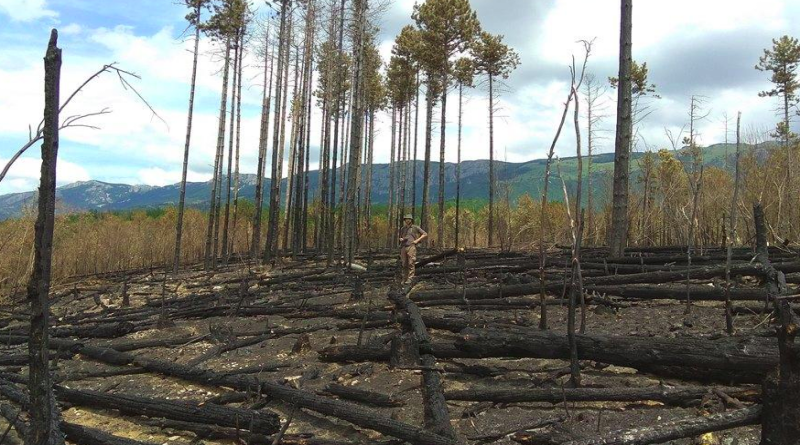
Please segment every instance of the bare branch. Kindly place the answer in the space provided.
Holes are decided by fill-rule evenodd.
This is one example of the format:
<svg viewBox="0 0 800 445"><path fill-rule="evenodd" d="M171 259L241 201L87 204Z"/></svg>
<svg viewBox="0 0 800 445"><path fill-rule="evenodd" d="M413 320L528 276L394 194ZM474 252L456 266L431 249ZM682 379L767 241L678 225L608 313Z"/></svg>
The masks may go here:
<svg viewBox="0 0 800 445"><path fill-rule="evenodd" d="M133 91L140 100L145 104L155 117L160 120L169 128L166 122L153 108L149 103L133 86L124 76L129 76L138 79L142 78L137 74L118 68L116 62L105 65L90 76L74 90L59 108L59 113L61 113L77 94L84 89L84 87L103 73L108 72L116 72L124 89ZM43 120L38 125L35 134L29 124L29 139L11 158L0 173L0 183L4 179L11 167L24 152L43 137ZM99 127L86 124L75 124L79 121L89 117L97 116L111 113L110 108L105 108L99 111L80 115L73 115L64 119L60 125L59 129L80 127L94 129L99 129Z"/></svg>

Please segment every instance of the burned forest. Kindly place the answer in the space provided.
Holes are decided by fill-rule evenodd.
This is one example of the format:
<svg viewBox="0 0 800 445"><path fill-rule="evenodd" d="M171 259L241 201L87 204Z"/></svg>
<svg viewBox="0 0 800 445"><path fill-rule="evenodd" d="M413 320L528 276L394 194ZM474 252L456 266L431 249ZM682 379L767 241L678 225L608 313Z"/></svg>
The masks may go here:
<svg viewBox="0 0 800 445"><path fill-rule="evenodd" d="M180 445L184 444L385 445L800 445L800 174L798 170L800 95L800 9L787 0L764 9L743 1L679 15L654 2L615 0L548 2L468 0L187 0L121 5L88 0L82 5L0 2L0 84L0 106L14 111L0 125L0 445Z"/></svg>

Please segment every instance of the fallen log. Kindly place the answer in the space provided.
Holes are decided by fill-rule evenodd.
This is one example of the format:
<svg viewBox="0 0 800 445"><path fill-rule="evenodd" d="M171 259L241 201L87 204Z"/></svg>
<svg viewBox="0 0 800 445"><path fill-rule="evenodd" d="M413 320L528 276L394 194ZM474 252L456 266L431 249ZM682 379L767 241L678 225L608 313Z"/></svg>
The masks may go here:
<svg viewBox="0 0 800 445"><path fill-rule="evenodd" d="M353 387L336 384L330 384L323 390L327 393L337 396L341 398L379 407L396 407L405 405L405 403L392 396L372 391L365 390Z"/></svg>
<svg viewBox="0 0 800 445"><path fill-rule="evenodd" d="M279 416L271 412L262 410L257 411L210 404L199 404L193 402L150 398L125 394L111 394L85 390L75 390L56 385L56 395L58 399L75 405L115 410L132 415L141 415L149 417L161 417L174 420L194 422L246 429L259 434L271 434L277 432L280 428Z"/></svg>
<svg viewBox="0 0 800 445"><path fill-rule="evenodd" d="M28 353L22 354L12 354L0 356L0 366L17 366L26 365L30 362L30 357ZM70 359L75 355L69 351L49 352L49 360L62 359Z"/></svg>
<svg viewBox="0 0 800 445"><path fill-rule="evenodd" d="M202 337L194 335L182 335L180 336L161 338L133 339L122 339L119 341L113 341L106 345L107 347L122 352L128 352L141 349L146 349L160 347L169 347L187 344Z"/></svg>
<svg viewBox="0 0 800 445"><path fill-rule="evenodd" d="M433 300L483 300L492 299L494 300L503 298L538 294L540 290L539 284L525 283L526 284L504 285L498 285L475 287L445 289L417 291L408 296L412 301L419 302ZM560 291L564 283L549 283L545 286L547 291Z"/></svg>
<svg viewBox="0 0 800 445"><path fill-rule="evenodd" d="M602 286L586 285L585 290L590 292L627 298L646 299L662 299L685 300L687 296L687 286L626 285L608 286ZM693 301L725 301L725 289L706 285L694 285L689 287L689 292ZM730 289L730 299L736 301L752 301L765 300L767 293L764 289L756 288L740 288L738 289Z"/></svg>
<svg viewBox="0 0 800 445"><path fill-rule="evenodd" d="M132 364L154 373L175 377L198 383L232 388L242 392L261 393L302 408L347 421L361 427L371 429L416 445L458 445L457 441L393 419L384 415L355 404L319 396L309 392L292 388L276 382L260 382L252 378L226 375L212 371L192 368L178 364L149 359L104 348L84 346L79 343L61 339L51 339L50 348L68 347L90 358L112 364Z"/></svg>
<svg viewBox="0 0 800 445"><path fill-rule="evenodd" d="M681 270L658 271L621 275L597 277L586 281L592 285L631 284L658 284L685 280L688 269L684 266ZM696 280L707 279L725 276L725 266L707 266L703 267L693 267L690 271L691 279ZM765 272L763 267L759 264L744 263L732 266L730 270L731 276L763 276ZM775 264L776 268L785 272L800 272L800 261L791 261Z"/></svg>
<svg viewBox="0 0 800 445"><path fill-rule="evenodd" d="M266 436L235 428L229 428L190 422L186 422L164 419L136 419L139 423L162 429L188 431L196 435L198 439L214 441L230 440L251 445L270 445L274 443L275 436ZM358 445L353 442L316 438L309 434L287 435L282 436L281 445Z"/></svg>
<svg viewBox="0 0 800 445"><path fill-rule="evenodd" d="M52 337L67 338L115 338L124 336L134 331L135 327L131 322L120 322L118 323L99 323L91 325L83 325L56 327L51 328L49 332ZM8 329L0 332L0 336L15 335L27 335L26 329L14 329Z"/></svg>
<svg viewBox="0 0 800 445"><path fill-rule="evenodd" d="M690 380L753 383L759 383L778 361L778 350L772 339L759 337L747 338L723 338L716 340L689 338L667 338L593 335L579 334L577 340L579 354L584 359L633 368L659 375L678 377ZM569 351L566 336L547 331L516 327L503 330L466 328L455 343L431 343L425 348L438 358L483 358L496 357L569 359ZM319 360L326 362L354 362L387 361L391 354L388 346L357 346L335 345L319 351Z"/></svg>
<svg viewBox="0 0 800 445"><path fill-rule="evenodd" d="M113 369L95 370L64 373L60 372L53 375L53 381L57 383L69 381L77 381L92 378L100 378L128 375L144 374L148 371L134 367L123 367L125 368Z"/></svg>
<svg viewBox="0 0 800 445"><path fill-rule="evenodd" d="M216 345L210 350L194 358L187 363L188 366L195 366L221 354L257 344L267 340L276 338L287 335L307 333L322 330L330 329L329 325L318 325L316 326L308 326L293 328L270 328L257 335L252 336L235 340L228 343Z"/></svg>
<svg viewBox="0 0 800 445"><path fill-rule="evenodd" d="M362 346L348 345L334 345L324 348L318 352L318 357L320 361L338 363L386 361L390 359L391 351L390 347L385 345L366 345ZM440 359L459 358L482 358L479 352L474 353L460 349L453 343L438 342L425 345L420 345L419 351L429 353Z"/></svg>
<svg viewBox="0 0 800 445"><path fill-rule="evenodd" d="M686 276L686 269L675 271L662 271L586 278L584 285L587 289L594 286L611 285L616 286L626 284L659 284L685 280ZM526 283L522 284L484 286L478 287L468 287L463 295L467 300L494 299L538 294L541 290L539 283ZM462 289L458 288L427 290L413 293L410 297L415 302L431 300L450 300L462 298ZM696 267L691 270L691 279L696 280L707 279L725 276L725 266ZM749 275L760 276L764 274L764 268L758 264L752 265L748 264L731 267L731 276ZM800 260L775 264L776 269L785 272L800 272ZM546 283L545 290L549 292L561 292L565 286L563 281Z"/></svg>
<svg viewBox="0 0 800 445"><path fill-rule="evenodd" d="M417 305L421 308L427 307L448 306L456 306L462 309L491 310L517 309L527 309L537 307L541 304L540 300L531 298L503 298L501 299L493 299L470 301L462 299L432 300L420 301ZM552 299L544 301L546 305L562 305L566 304L567 300L563 299Z"/></svg>
<svg viewBox="0 0 800 445"><path fill-rule="evenodd" d="M156 445L150 442L143 442L113 435L100 430L69 422L62 422L61 428L66 438L71 442L81 445Z"/></svg>
<svg viewBox="0 0 800 445"><path fill-rule="evenodd" d="M389 298L394 302L396 307L406 313L409 329L414 335L419 351L419 362L422 366L423 385L422 389L423 397L425 427L439 435L451 438L456 441L461 442L452 426L448 409L443 392L441 377L438 372L434 370L436 366L436 358L428 351L422 349L431 343L431 339L419 309L408 297L403 288L389 291Z"/></svg>
<svg viewBox="0 0 800 445"><path fill-rule="evenodd" d="M615 431L592 437L564 441L570 434L558 431L554 434L546 431L541 433L531 432L521 432L512 436L513 441L526 445L647 445L698 436L706 433L726 430L759 423L762 409L760 405L729 412L700 417L693 417L656 425Z"/></svg>
<svg viewBox="0 0 800 445"><path fill-rule="evenodd" d="M60 425L61 430L69 441L81 445L156 445L150 442L142 442L117 436L92 428L68 422L62 421ZM0 393L7 398L21 407L25 410L29 409L30 405L28 395L24 392L20 390L14 385L0 382ZM27 425L24 424L19 416L14 414L16 410L0 403L0 414L10 422L14 423L15 428L21 437L27 437Z"/></svg>
<svg viewBox="0 0 800 445"><path fill-rule="evenodd" d="M7 404L0 402L0 415L9 423L6 429L0 437L0 444L19 445L24 445L23 441L27 435L27 427L21 420L21 412L9 404ZM16 436L12 435L10 432L12 426L16 432Z"/></svg>
<svg viewBox="0 0 800 445"><path fill-rule="evenodd" d="M476 401L485 401L497 403L538 402L558 403L565 402L595 402L600 401L633 402L649 400L656 401L671 405L683 406L690 402L697 400L717 389L733 397L754 400L760 393L759 389L728 387L713 388L700 386L670 387L657 386L659 387L632 388L626 387L614 388L474 388L463 390L445 392L445 397L449 400Z"/></svg>
<svg viewBox="0 0 800 445"><path fill-rule="evenodd" d="M445 251L427 258L422 259L416 262L415 267L422 267L426 265L446 258L450 256L458 254L458 250L459 249L455 248L450 250Z"/></svg>
<svg viewBox="0 0 800 445"><path fill-rule="evenodd" d="M684 264L688 261L685 252L678 254L659 254L644 256L607 257L606 260L609 264L613 263L622 264L668 264L672 263L679 264ZM697 264L697 263L720 262L724 261L727 257L722 253L712 255L702 255L692 256L692 263ZM752 259L754 255L749 252L738 252L733 255L733 260L748 260Z"/></svg>
<svg viewBox="0 0 800 445"><path fill-rule="evenodd" d="M774 341L766 338L723 338L716 340L693 338L668 338L577 334L576 338L579 356L584 359L633 368L662 375L675 375L676 371L697 370L697 378L705 377L715 380L757 383L778 363L778 351ZM566 336L547 331L524 328L517 328L505 330L466 328L456 343L456 348L481 357L523 357L569 359L569 350ZM693 371L683 374L691 376Z"/></svg>

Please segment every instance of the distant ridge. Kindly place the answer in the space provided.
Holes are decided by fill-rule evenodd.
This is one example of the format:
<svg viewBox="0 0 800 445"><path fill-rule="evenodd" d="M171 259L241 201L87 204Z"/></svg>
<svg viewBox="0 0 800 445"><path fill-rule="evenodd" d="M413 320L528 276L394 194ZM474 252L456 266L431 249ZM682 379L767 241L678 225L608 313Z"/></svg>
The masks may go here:
<svg viewBox="0 0 800 445"><path fill-rule="evenodd" d="M114 184L94 180L78 182L62 186L57 189L58 208L60 212L111 211L160 208L177 204L179 196L179 184L161 186ZM544 159L520 163L494 162L501 190L508 188L510 198L514 200L526 193L534 197L540 196L546 163ZM488 200L489 177L489 160L477 160L462 162L462 199ZM598 203L604 199L613 169L613 153L592 155L594 178L592 185L597 191ZM37 192L26 192L0 195L0 220L21 215L26 206L34 206ZM735 145L716 144L702 149L705 166L732 167ZM389 182L389 166L385 164L373 165L373 203L380 204L388 202ZM211 182L187 183L186 202L190 207L207 208ZM577 166L576 157L560 159L562 175L569 188L574 186L577 180ZM445 163L445 197L449 200L455 198L456 183L455 179L456 165L452 163ZM253 200L255 193L256 175L246 174L240 177L240 197ZM431 196L435 198L438 194L438 162L432 164ZM417 179L417 202L421 201L422 175L423 161L416 161ZM315 197L318 191L318 171L311 171L309 180L310 196ZM754 146L746 146L745 150L756 150L763 155L776 144L765 143ZM550 187L549 199L561 201L563 193L560 186ZM641 157L643 153L633 153L632 176L637 176L638 169L635 160ZM264 186L269 187L271 180L266 178ZM584 170L588 165L584 156Z"/></svg>

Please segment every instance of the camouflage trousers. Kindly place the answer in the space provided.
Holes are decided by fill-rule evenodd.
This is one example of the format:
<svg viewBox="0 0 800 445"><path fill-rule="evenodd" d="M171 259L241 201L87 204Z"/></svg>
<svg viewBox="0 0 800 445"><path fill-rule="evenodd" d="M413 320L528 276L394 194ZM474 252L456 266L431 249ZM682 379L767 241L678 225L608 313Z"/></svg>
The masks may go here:
<svg viewBox="0 0 800 445"><path fill-rule="evenodd" d="M407 282L414 278L415 274L416 248L415 244L410 246L405 246L401 248L401 258L403 273L402 278L404 282Z"/></svg>

